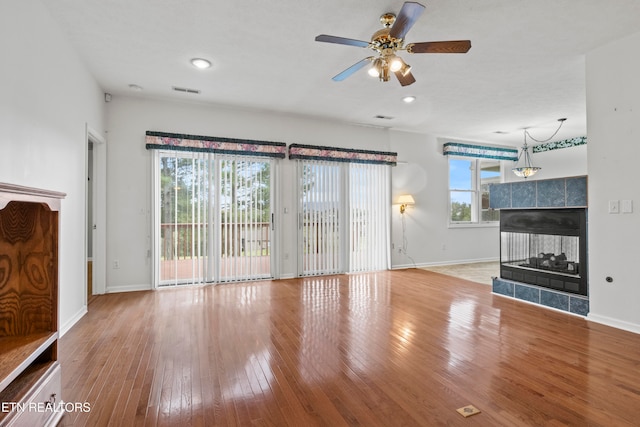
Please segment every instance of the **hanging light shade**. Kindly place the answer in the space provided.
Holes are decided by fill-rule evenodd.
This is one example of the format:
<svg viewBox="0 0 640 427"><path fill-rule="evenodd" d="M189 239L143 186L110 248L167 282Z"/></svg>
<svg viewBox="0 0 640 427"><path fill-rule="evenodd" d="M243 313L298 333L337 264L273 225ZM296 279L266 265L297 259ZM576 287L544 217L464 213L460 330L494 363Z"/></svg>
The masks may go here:
<svg viewBox="0 0 640 427"><path fill-rule="evenodd" d="M516 163L516 167L512 168L512 172L517 176L525 179L536 174L541 168L532 165L526 139L527 133L526 128L524 131L524 144L521 152ZM522 161L522 165L520 165Z"/></svg>

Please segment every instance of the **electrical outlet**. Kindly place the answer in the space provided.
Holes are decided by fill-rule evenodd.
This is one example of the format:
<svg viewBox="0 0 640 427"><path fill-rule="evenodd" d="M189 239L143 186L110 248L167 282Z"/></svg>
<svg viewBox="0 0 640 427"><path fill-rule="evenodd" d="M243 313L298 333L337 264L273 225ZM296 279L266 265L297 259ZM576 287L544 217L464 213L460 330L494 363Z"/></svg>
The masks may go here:
<svg viewBox="0 0 640 427"><path fill-rule="evenodd" d="M119 269L120 267L119 260L114 260L113 263L113 268L115 269Z"/></svg>

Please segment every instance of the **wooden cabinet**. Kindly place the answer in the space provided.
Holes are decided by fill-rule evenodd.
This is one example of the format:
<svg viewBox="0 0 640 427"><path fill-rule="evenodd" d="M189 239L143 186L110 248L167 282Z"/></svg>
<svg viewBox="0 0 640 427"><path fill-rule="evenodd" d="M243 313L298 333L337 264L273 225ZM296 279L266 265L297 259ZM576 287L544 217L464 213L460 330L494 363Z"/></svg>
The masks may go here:
<svg viewBox="0 0 640 427"><path fill-rule="evenodd" d="M25 425L55 425L63 415L62 408L58 404L61 400L60 368L57 358L58 322L58 235L60 204L66 194L0 183L0 426Z"/></svg>

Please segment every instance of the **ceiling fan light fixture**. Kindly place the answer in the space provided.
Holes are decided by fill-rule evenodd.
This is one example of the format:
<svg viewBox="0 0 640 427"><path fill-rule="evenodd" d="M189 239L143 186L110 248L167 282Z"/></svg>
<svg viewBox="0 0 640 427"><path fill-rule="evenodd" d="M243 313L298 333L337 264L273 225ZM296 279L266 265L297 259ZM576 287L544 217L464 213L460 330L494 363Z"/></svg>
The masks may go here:
<svg viewBox="0 0 640 427"><path fill-rule="evenodd" d="M403 62L403 66L398 70L401 74L403 76L407 76L407 75L411 70L411 66Z"/></svg>
<svg viewBox="0 0 640 427"><path fill-rule="evenodd" d="M374 60L372 66L369 70L368 73L373 77L378 77L382 79L385 73L385 69L389 69L386 61L379 57Z"/></svg>
<svg viewBox="0 0 640 427"><path fill-rule="evenodd" d="M388 63L383 61L381 72L379 77L381 81L385 82L389 81L390 77L390 72L389 65Z"/></svg>
<svg viewBox="0 0 640 427"><path fill-rule="evenodd" d="M395 55L390 55L389 58L390 70L395 73L395 72L400 71L401 68L405 65L406 65L403 60L399 57Z"/></svg>
<svg viewBox="0 0 640 427"><path fill-rule="evenodd" d="M406 63L401 57L394 55L390 55L388 60L390 71L395 73L400 72L402 76L406 76L411 70L411 66Z"/></svg>
<svg viewBox="0 0 640 427"><path fill-rule="evenodd" d="M315 41L338 44L370 49L376 52L378 56L368 71L371 76L378 77L381 82L388 82L392 73L402 86L407 86L417 82L412 74L411 67L395 54L405 50L408 54L423 53L465 53L471 48L471 42L467 40L461 40L426 42L412 43L405 45L405 37L407 33L413 26L424 10L425 6L415 1L405 1L398 15L391 13L382 14L380 21L384 28L374 32L369 41L360 40L323 34L316 36ZM374 57L369 57L347 68L332 78L335 81L342 81L365 66Z"/></svg>

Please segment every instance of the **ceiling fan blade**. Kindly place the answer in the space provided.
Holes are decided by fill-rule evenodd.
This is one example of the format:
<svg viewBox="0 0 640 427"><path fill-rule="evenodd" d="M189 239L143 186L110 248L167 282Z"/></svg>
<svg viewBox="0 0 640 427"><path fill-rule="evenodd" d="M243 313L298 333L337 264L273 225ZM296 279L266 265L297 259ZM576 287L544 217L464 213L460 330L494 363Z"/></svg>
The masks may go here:
<svg viewBox="0 0 640 427"><path fill-rule="evenodd" d="M409 72L405 75L404 75L399 71L397 71L393 74L395 74L399 81L402 86L407 86L412 84L416 81L414 77L411 72Z"/></svg>
<svg viewBox="0 0 640 427"><path fill-rule="evenodd" d="M405 2L402 7L389 33L390 37L403 40L406 34L423 12L425 8L424 6L416 2Z"/></svg>
<svg viewBox="0 0 640 427"><path fill-rule="evenodd" d="M458 41L445 41L410 43L406 48L407 52L412 53L466 53L471 48L471 44L470 40L460 40Z"/></svg>
<svg viewBox="0 0 640 427"><path fill-rule="evenodd" d="M369 42L358 40L341 37L334 36L322 34L323 35L318 35L315 39L315 41L347 45L359 47L369 47Z"/></svg>
<svg viewBox="0 0 640 427"><path fill-rule="evenodd" d="M332 78L332 80L337 81L341 81L345 79L353 74L368 64L374 57L367 57L346 69Z"/></svg>

